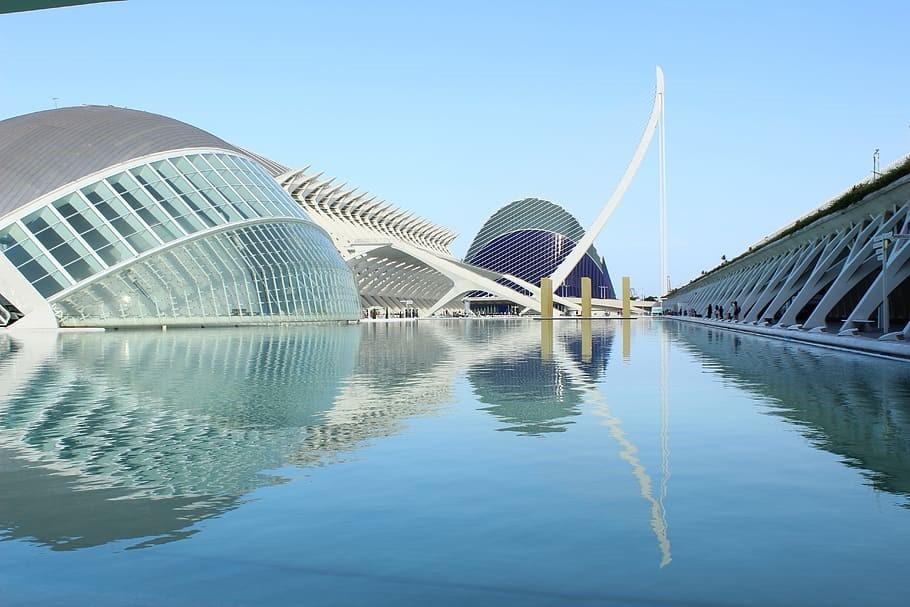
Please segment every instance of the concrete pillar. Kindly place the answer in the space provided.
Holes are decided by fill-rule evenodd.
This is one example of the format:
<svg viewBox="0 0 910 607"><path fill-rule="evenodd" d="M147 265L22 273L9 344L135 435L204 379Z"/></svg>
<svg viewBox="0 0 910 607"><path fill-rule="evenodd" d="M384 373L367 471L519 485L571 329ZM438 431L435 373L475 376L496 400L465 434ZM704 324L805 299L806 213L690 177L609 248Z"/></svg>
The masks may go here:
<svg viewBox="0 0 910 607"><path fill-rule="evenodd" d="M540 313L542 318L553 318L553 296L552 279L548 277L541 278L540 290L541 308Z"/></svg>
<svg viewBox="0 0 910 607"><path fill-rule="evenodd" d="M592 280L588 277L581 277L581 316L584 318L592 318Z"/></svg>
<svg viewBox="0 0 910 607"><path fill-rule="evenodd" d="M626 276L622 276L622 318L631 318L631 298L630 277Z"/></svg>

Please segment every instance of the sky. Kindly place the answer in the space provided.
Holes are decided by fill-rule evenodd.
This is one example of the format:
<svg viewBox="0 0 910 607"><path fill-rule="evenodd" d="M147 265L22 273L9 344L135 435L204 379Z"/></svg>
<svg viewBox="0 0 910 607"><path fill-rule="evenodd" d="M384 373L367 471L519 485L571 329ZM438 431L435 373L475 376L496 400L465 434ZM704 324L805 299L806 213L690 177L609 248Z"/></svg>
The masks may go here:
<svg viewBox="0 0 910 607"><path fill-rule="evenodd" d="M666 73L666 114L669 272L677 287L829 199L871 173L873 150L880 148L883 167L910 152L910 82L906 60L910 2L782 2L505 2L361 2L128 0L119 2L0 16L0 119L50 108L84 104L116 105L159 113L199 126L226 140L292 167L310 166L460 233L452 250L460 258L485 220L500 206L525 197L545 198L564 206L585 226L591 224L625 170L646 123L653 97L655 65ZM627 274L642 295L659 289L657 140L627 194L595 243L616 283Z"/></svg>

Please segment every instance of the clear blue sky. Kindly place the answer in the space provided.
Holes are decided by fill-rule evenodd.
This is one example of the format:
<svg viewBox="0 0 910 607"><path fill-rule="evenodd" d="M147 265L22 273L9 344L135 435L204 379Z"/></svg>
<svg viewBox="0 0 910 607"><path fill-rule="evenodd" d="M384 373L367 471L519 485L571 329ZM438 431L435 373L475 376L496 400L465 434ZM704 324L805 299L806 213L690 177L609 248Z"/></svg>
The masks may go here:
<svg viewBox="0 0 910 607"><path fill-rule="evenodd" d="M873 148L880 147L884 165L910 151L910 83L907 50L910 4L903 2L457 2L277 2L129 0L125 2L0 16L0 116L4 118L60 105L109 104L151 111L179 118L290 166L310 165L460 232L454 251L463 254L480 225L499 206L521 197L538 196L561 203L587 226L611 192L630 157L648 115L656 63L664 66L667 82L670 271L674 284L684 282L815 206L869 173ZM597 243L615 279L626 273L647 293L658 289L656 147Z"/></svg>

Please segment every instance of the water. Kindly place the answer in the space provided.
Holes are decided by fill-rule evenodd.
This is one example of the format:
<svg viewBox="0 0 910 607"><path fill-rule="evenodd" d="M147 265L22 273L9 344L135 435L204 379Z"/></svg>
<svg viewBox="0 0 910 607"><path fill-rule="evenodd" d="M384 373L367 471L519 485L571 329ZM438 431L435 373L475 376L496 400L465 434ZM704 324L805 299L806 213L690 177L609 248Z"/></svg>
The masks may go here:
<svg viewBox="0 0 910 607"><path fill-rule="evenodd" d="M910 365L664 321L556 323L549 340L535 321L448 321L357 326L50 335L0 341L0 606L14 605L776 605L906 605L910 558Z"/></svg>

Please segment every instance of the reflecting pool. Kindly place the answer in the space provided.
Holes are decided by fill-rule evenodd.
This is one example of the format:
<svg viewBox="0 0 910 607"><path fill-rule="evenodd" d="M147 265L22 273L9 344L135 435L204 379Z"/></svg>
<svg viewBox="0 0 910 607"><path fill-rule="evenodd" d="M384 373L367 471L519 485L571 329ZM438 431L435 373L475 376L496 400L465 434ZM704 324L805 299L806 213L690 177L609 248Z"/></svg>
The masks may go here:
<svg viewBox="0 0 910 607"><path fill-rule="evenodd" d="M815 605L905 605L910 583L910 365L663 320L559 322L438 320L386 324L0 336L0 605Z"/></svg>

